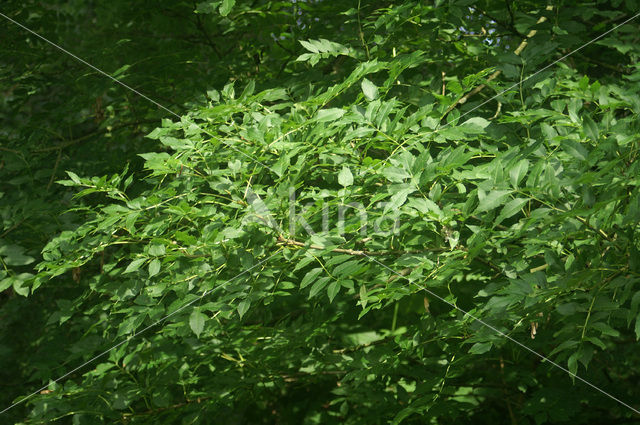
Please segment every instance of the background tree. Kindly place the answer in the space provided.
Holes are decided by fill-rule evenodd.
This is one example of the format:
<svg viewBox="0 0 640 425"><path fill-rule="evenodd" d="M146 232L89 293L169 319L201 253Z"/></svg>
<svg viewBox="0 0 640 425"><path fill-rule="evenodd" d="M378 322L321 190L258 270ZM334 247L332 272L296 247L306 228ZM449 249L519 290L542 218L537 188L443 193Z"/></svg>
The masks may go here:
<svg viewBox="0 0 640 425"><path fill-rule="evenodd" d="M135 2L18 2L5 1L1 11L177 113L173 116L7 21L1 35L0 227L0 352L3 407L124 340L117 348L2 415L8 423L213 423L224 417L228 423L497 423L509 418L512 424L638 422L637 414L462 313L469 313L638 409L639 261L637 236L640 208L638 185L638 22L633 20L591 43L584 45L636 15L637 1L565 2L561 3L471 1L401 2ZM544 67L581 46L580 50L553 67Z"/></svg>

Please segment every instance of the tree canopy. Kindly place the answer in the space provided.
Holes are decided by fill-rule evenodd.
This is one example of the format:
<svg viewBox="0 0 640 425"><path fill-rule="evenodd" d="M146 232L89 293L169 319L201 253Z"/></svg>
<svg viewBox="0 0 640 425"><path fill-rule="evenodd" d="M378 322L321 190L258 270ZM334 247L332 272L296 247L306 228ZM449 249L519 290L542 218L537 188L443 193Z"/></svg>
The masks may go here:
<svg viewBox="0 0 640 425"><path fill-rule="evenodd" d="M579 424L640 422L640 168L639 1L611 0L553 2L468 0L402 1L252 0L103 2L6 0L1 8L0 59L0 368L2 423L29 424L364 424Z"/></svg>

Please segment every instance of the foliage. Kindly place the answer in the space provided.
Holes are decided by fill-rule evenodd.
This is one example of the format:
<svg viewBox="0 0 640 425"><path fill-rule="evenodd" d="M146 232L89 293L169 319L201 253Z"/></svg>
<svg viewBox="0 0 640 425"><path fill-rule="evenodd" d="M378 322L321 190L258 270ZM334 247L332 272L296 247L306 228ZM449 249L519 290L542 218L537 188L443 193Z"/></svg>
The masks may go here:
<svg viewBox="0 0 640 425"><path fill-rule="evenodd" d="M157 6L156 2L99 4L8 2L4 12L113 75L178 113L180 120L118 86L15 27L9 28L1 62L3 137L0 270L3 402L7 406L38 386L52 382L44 391L2 415L17 423L210 423L221 417L228 423L497 423L528 424L633 421L634 412L523 349L473 318L478 318L625 402L637 401L640 327L639 179L638 23L630 22L554 66L536 71L634 15L638 2L567 2L547 8L537 2L245 2L225 0ZM57 383L51 381L102 352L101 358Z"/></svg>

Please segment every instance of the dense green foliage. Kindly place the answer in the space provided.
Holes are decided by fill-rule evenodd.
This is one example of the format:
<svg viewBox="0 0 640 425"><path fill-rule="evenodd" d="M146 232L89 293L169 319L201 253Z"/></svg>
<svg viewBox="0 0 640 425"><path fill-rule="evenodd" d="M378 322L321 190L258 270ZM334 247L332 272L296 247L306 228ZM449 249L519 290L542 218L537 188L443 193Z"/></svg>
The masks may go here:
<svg viewBox="0 0 640 425"><path fill-rule="evenodd" d="M640 396L640 171L637 159L640 143L640 45L637 19L629 22L555 65L544 67L633 16L640 8L636 0L554 3L450 0L430 2L334 1L81 2L8 0L1 11L177 113L179 119L4 19L0 38L0 291L0 410L117 344L116 348L1 415L2 424L209 424L421 423L440 424L639 423L639 415L473 319L466 311L637 409Z"/></svg>

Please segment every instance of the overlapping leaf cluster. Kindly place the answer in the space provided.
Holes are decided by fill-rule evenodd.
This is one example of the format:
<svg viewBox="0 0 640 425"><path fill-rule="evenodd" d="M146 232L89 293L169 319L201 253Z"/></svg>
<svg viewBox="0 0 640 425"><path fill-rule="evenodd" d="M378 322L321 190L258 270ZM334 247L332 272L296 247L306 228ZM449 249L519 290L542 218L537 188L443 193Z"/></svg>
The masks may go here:
<svg viewBox="0 0 640 425"><path fill-rule="evenodd" d="M624 400L637 399L637 342L640 337L640 259L636 237L640 215L638 152L638 51L631 25L602 40L594 51L620 59L616 79L606 75L610 67L576 59L524 79L554 57L557 47L571 48L589 40L592 20L621 18L611 5L582 6L580 20L566 7L545 10L538 5L448 4L405 4L342 12L359 32L327 34L300 40L303 52L269 76L288 73L287 82L243 79L212 90L178 119L166 119L146 137L158 144L153 152L141 153L144 170L97 177L71 171L61 185L74 193L77 226L52 238L42 250L42 260L25 281L36 294L62 282L74 281L79 287L57 300L44 328L63 329L71 341L31 373L33 379L45 381L59 376L58 363L77 364L119 341L126 341L92 365L30 400L25 422L207 423L222 418L231 423L497 423L509 416L512 423L581 423L632 418L632 412L502 337L497 329ZM224 1L198 5L198 13L229 20L235 3ZM8 265L27 265L24 250L9 247L0 252ZM313 18L314 2L300 4L304 19ZM524 39L529 44L517 54L512 53ZM498 21L499 12L506 12L511 21Z"/></svg>

